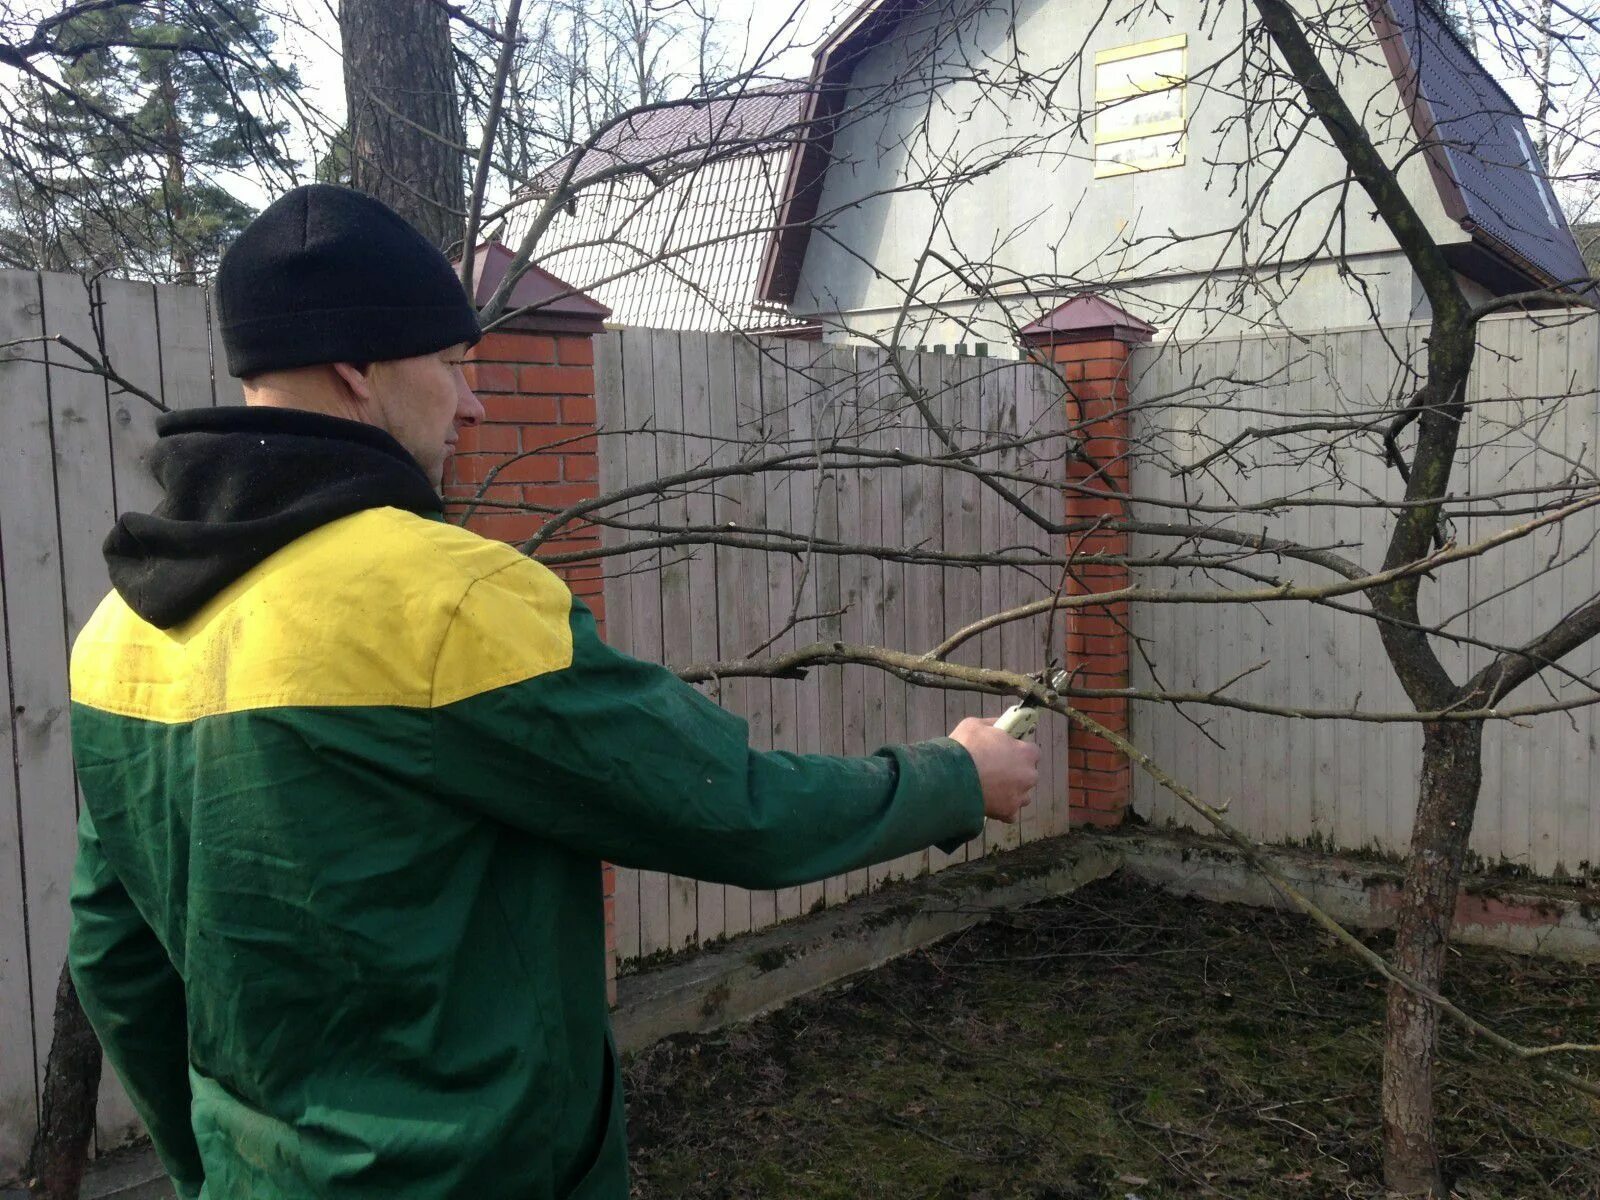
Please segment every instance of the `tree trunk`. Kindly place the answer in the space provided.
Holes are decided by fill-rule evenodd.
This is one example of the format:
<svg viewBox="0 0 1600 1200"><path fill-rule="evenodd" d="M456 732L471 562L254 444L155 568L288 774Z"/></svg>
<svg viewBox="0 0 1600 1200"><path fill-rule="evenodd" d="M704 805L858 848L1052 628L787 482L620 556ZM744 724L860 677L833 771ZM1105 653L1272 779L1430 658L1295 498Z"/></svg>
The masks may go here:
<svg viewBox="0 0 1600 1200"><path fill-rule="evenodd" d="M1425 725L1419 797L1397 927L1393 962L1413 978L1437 991L1442 976L1445 951L1456 903L1462 866L1480 791L1482 724L1447 722ZM1447 1197L1434 1140L1433 1063L1439 1018L1434 1006L1398 984L1389 986L1382 1091L1385 1180L1390 1189L1406 1196Z"/></svg>
<svg viewBox="0 0 1600 1200"><path fill-rule="evenodd" d="M172 55L161 56L158 72L159 93L163 107L162 138L165 154L164 197L176 273L173 282L194 287L198 279L193 249L188 240L186 201L186 170L183 149L183 131L179 110L179 96L174 76ZM164 3L159 9L159 19L164 24L169 20L167 9Z"/></svg>
<svg viewBox="0 0 1600 1200"><path fill-rule="evenodd" d="M465 148L460 109L457 104L448 13L443 6L424 0L341 0L340 25L348 115L351 185L387 203L447 253L457 248L465 225Z"/></svg>
<svg viewBox="0 0 1600 1200"><path fill-rule="evenodd" d="M53 1018L53 1034L47 1063L40 1121L31 1149L28 1173L32 1178L31 1195L49 1200L77 1200L93 1134L102 1063L102 1049L80 1005L67 966L63 965L58 983Z"/></svg>

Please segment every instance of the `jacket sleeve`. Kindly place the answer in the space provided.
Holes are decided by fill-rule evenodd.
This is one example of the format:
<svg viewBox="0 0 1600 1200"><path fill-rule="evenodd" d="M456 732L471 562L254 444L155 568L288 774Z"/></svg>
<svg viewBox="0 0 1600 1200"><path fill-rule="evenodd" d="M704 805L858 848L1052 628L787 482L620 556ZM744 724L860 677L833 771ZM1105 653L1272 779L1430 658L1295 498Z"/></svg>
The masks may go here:
<svg viewBox="0 0 1600 1200"><path fill-rule="evenodd" d="M883 749L868 757L843 757L759 751L750 747L748 725L663 668L624 655L599 641L591 613L543 568L531 563L496 583L510 594L482 596L462 606L441 655L440 677L470 678L469 655L489 665L527 656L531 640L571 638L552 669L433 707L437 784L448 796L516 827L622 865L759 888L782 887L820 879L937 844L953 849L982 830L983 809L976 769L965 749L948 738Z"/></svg>
<svg viewBox="0 0 1600 1200"><path fill-rule="evenodd" d="M186 1007L181 979L151 928L143 921L104 854L86 807L79 821L79 850L71 887L72 923L69 946L69 967L82 1007L151 1136L152 1142L183 1200L194 1200L201 1194L203 1171L190 1119Z"/></svg>

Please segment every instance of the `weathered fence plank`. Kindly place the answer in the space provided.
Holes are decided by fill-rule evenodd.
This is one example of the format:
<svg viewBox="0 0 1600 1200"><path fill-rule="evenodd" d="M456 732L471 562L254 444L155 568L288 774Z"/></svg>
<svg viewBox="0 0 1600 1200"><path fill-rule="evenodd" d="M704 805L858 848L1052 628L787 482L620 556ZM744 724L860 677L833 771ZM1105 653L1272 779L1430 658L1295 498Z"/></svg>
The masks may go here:
<svg viewBox="0 0 1600 1200"><path fill-rule="evenodd" d="M688 418L681 358L681 338L659 330L650 333L650 358L657 471L664 476L679 475L687 468L688 458L684 433ZM662 654L675 664L694 656L696 604L689 558L699 552L693 547L665 549L660 557L659 585L663 639ZM698 915L694 881L668 875L664 881L667 901L665 946L677 950L696 943ZM689 504L685 492L680 488L664 496L657 509L659 522L667 528L682 528L689 524Z"/></svg>
<svg viewBox="0 0 1600 1200"><path fill-rule="evenodd" d="M1 365L0 388L8 399L0 408L0 446L6 450L5 503L0 506L0 531L7 602L7 645L13 692L12 718L24 867L26 930L34 1028L33 1052L36 1068L41 1071L49 1049L50 1021L57 976L65 953L69 921L67 891L75 844L76 819L70 749L67 686L67 629L64 605L49 381L42 344L20 347L20 357ZM5 340L45 337L39 276L31 273L0 272L0 321L13 334Z"/></svg>
<svg viewBox="0 0 1600 1200"><path fill-rule="evenodd" d="M595 339L596 409L599 471L604 479L627 479L628 444L622 432L627 428L624 397L625 385L622 339L620 333L608 332ZM615 872L613 905L618 956L623 959L638 958L640 951L640 916L637 872L619 866ZM606 640L625 645L632 643L632 616L629 586L623 583L608 590L606 609ZM610 550L629 541L625 530L602 524L599 534L602 547ZM607 559L607 573L620 579L632 558L622 557Z"/></svg>
<svg viewBox="0 0 1600 1200"><path fill-rule="evenodd" d="M1162 762L1180 766L1201 796L1234 800L1233 818L1252 837L1404 853L1410 835L1422 732L1416 724L1297 721L1216 709L1190 709L1219 748L1169 707L1134 705L1134 738ZM1482 322L1461 451L1458 494L1515 493L1483 502L1452 531L1460 542L1473 542L1529 519L1537 486L1545 503L1576 465L1593 472L1600 429L1597 395L1600 320L1589 316L1540 320L1500 316ZM1135 355L1135 402L1202 380L1195 394L1216 398L1174 417L1158 432L1177 462L1194 462L1242 428L1230 410L1237 395L1253 410L1374 420L1415 386L1425 327L1320 333L1303 340L1253 337L1144 348ZM1408 707L1371 619L1297 602L1246 607L1140 606L1136 630L1154 648L1165 683L1204 690L1260 662L1267 668L1234 687L1239 696L1303 707L1402 710ZM1591 740L1600 735L1600 714L1586 709L1486 729L1483 786L1471 846L1477 855L1544 873L1590 870L1600 859ZM1461 635L1501 645L1520 644L1596 593L1595 518L1582 513L1565 524L1437 572L1422 588L1421 611ZM1184 479L1192 498L1261 502L1275 495L1331 491L1337 478L1350 496L1393 495L1396 480L1381 460L1375 434L1354 433L1327 457L1255 467L1249 451ZM1391 517L1375 504L1363 509L1304 508L1262 518L1265 532L1305 543L1333 546L1371 571L1379 566ZM1591 685L1599 656L1590 646L1566 663L1581 678L1574 682L1554 672L1517 690L1510 703L1579 695ZM1457 680L1489 663L1492 650L1435 639L1442 659ZM1193 822L1142 776L1135 776L1136 807L1151 819ZM1178 499L1178 484L1163 470L1143 463L1135 470L1135 492ZM1153 586L1202 586L1200 574L1145 569L1135 579ZM1148 687L1152 674L1135 660L1134 681ZM1305 567L1286 563L1285 575L1320 578ZM1161 543L1134 539L1141 553Z"/></svg>
<svg viewBox="0 0 1600 1200"><path fill-rule="evenodd" d="M685 334L681 340L681 354L686 468L697 469L709 465L715 456L716 417L713 411L709 341L705 334ZM717 557L714 547L694 547L689 564L691 604L689 658L698 663L719 659L719 618L720 598L717 579ZM724 908L724 885L705 881L690 885L698 940L707 941L723 935L725 929ZM717 486L714 482L696 485L685 498L688 523L702 528L718 524Z"/></svg>
<svg viewBox="0 0 1600 1200"><path fill-rule="evenodd" d="M109 577L100 548L116 512L115 482L108 461L111 446L109 385L98 375L85 370L81 357L51 344L49 380L57 491L57 515L62 561L62 589L69 646L109 589ZM79 278L57 274L40 275L45 330L49 335L68 338L78 346L92 347L98 344L88 290ZM103 1147L120 1144L139 1131L139 1119L114 1072L106 1065L97 1107L99 1142ZM71 858L57 864L63 891L70 880ZM75 822L81 803L75 779L70 814ZM208 374L201 377L209 392Z"/></svg>
<svg viewBox="0 0 1600 1200"><path fill-rule="evenodd" d="M11 591L10 575L31 573L22 566L29 546L38 543L23 532L23 517L39 515L37 507L11 513L11 491L23 477L11 475L13 458L24 443L19 434L43 408L43 370L27 360L42 357L21 346L0 361L0 453L4 453L6 503L0 506L0 614L5 614L6 669L0 673L0 701L4 701L4 715L0 722L0 910L15 917L0 922L0 1044L8 1048L0 1058L0 1168L22 1162L37 1117L39 1061L35 1025L40 1010L47 1021L50 1008L36 1009L31 979L29 906L24 881L29 845L25 839L20 801L22 780L20 772L22 743L17 726L27 703L14 689L10 655L12 635L9 613L21 613L25 595ZM27 273L0 272L0 314L6 342L41 333L32 309L38 305L37 278ZM31 467L25 484L34 485L37 464Z"/></svg>

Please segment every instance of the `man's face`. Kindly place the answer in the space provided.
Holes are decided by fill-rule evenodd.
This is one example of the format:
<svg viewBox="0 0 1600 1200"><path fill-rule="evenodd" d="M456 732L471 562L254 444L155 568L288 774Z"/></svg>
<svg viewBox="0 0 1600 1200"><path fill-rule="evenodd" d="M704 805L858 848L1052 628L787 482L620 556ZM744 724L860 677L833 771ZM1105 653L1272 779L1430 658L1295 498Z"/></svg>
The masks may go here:
<svg viewBox="0 0 1600 1200"><path fill-rule="evenodd" d="M479 424L484 414L483 407L467 383L461 366L468 347L463 343L432 354L372 364L369 376L374 403L371 422L386 430L416 459L437 489L441 485L445 461L454 450L460 427Z"/></svg>

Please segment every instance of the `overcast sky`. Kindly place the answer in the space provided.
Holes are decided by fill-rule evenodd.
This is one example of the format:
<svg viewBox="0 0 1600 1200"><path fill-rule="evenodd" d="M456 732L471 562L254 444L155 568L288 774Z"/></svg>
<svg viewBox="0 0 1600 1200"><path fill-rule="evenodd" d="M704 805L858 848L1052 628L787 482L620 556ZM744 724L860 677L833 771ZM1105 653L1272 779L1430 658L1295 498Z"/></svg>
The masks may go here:
<svg viewBox="0 0 1600 1200"><path fill-rule="evenodd" d="M767 44L783 32L785 43L801 43L766 70L803 77L810 73L810 49L838 17L836 13L854 8L853 0L731 0L714 0L715 17L724 41L735 56L744 55L747 62L760 55ZM289 6L300 26L287 29L282 45L299 63L313 104L333 122L342 121L345 106L337 22L332 0L294 0Z"/></svg>
<svg viewBox="0 0 1600 1200"><path fill-rule="evenodd" d="M768 67L767 74L777 72L797 79L808 76L811 64L810 50L822 36L856 6L857 0L702 0L715 10L723 42L736 57L744 55L747 63L783 30L783 40L797 47ZM279 50L299 65L306 88L305 101L327 132L342 125L345 105L335 0L284 0L291 19L281 36ZM1507 63L1495 61L1492 46L1479 44L1489 71L1503 81L1515 101L1527 111L1535 100L1531 84ZM226 182L245 200L259 206L269 198L260 180L243 176ZM1558 180L1556 188L1572 217L1582 219L1573 202L1578 188ZM314 154L324 146L301 143L303 177L309 177L314 165ZM1582 169L1596 158L1593 153L1584 153L1568 169ZM54 9L58 4L52 1L32 6L40 10ZM12 68L0 66L0 72L11 76Z"/></svg>

